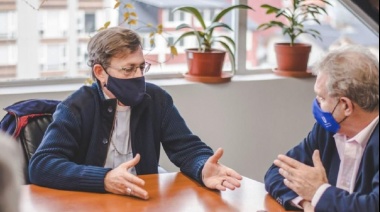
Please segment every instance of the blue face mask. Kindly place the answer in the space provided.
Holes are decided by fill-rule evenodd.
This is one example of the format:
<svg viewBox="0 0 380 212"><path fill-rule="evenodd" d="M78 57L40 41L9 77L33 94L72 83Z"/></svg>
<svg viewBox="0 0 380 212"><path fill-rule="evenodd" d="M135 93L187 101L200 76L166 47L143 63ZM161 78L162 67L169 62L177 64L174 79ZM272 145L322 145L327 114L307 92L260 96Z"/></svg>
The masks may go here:
<svg viewBox="0 0 380 212"><path fill-rule="evenodd" d="M108 90L112 92L119 101L126 106L130 106L132 107L138 105L143 99L146 92L146 87L145 78L144 76L135 78L123 79L113 77L109 75L107 83L105 86Z"/></svg>
<svg viewBox="0 0 380 212"><path fill-rule="evenodd" d="M334 112L336 107L339 103L336 105L332 113L322 111L318 102L316 98L313 103L313 113L314 117L319 124L326 130L335 134L336 133L339 131L340 127L340 123L339 123L335 120L333 116L333 112Z"/></svg>

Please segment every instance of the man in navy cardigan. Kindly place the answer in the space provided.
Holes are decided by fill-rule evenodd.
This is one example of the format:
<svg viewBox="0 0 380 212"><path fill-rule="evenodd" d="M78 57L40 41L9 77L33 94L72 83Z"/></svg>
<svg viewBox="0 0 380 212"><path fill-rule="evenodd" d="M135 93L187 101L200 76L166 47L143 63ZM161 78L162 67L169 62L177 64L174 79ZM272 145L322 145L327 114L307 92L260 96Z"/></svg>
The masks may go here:
<svg viewBox="0 0 380 212"><path fill-rule="evenodd" d="M303 209L307 211L355 211L360 212L379 211L379 74L378 59L365 48L356 46L348 46L334 50L327 54L313 69L317 77L314 88L317 97L313 104L313 113L317 122L307 137L285 155L279 155L265 175L265 185L268 192L281 204L287 209Z"/></svg>
<svg viewBox="0 0 380 212"><path fill-rule="evenodd" d="M124 195L134 196L144 199L149 199L149 194L144 188L145 183L138 175L158 173L159 168L160 146L162 145L170 160L185 174L211 189L223 190L239 188L242 177L233 170L217 162L223 154L222 148L215 152L190 131L174 105L172 99L169 94L157 86L145 82L144 73L149 70L150 64L145 61L139 36L131 30L119 27L114 27L98 32L90 41L88 45L89 61L96 82L91 86L84 86L59 104L53 116L53 120L46 131L42 142L31 159L29 167L30 180L33 184L60 189L96 192L107 192Z"/></svg>

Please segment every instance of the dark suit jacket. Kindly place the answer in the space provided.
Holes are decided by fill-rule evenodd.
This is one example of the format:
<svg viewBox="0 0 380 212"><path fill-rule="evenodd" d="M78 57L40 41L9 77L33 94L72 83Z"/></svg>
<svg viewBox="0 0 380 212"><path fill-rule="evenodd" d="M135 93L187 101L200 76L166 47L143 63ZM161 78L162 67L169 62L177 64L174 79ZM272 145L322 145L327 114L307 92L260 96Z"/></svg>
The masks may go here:
<svg viewBox="0 0 380 212"><path fill-rule="evenodd" d="M287 155L312 167L312 155L314 151L318 149L328 178L328 183L332 185L323 194L315 209L317 211L355 211L360 212L379 211L379 125L377 125L368 142L363 154L362 160L358 172L354 192L351 194L344 190L336 187L336 183L339 169L340 161L333 134L326 131L319 124L315 124L312 130L306 138L298 145L289 151ZM279 173L279 168L273 164L265 175L265 186L267 191L282 205L287 209L296 209L291 206L290 201L299 195L294 192L283 184L283 178Z"/></svg>

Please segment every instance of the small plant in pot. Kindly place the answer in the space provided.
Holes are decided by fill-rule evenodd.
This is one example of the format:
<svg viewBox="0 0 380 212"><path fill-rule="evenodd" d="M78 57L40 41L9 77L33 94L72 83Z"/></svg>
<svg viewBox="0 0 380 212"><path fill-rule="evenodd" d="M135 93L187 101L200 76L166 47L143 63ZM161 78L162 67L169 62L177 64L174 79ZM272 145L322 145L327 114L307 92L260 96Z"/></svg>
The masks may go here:
<svg viewBox="0 0 380 212"><path fill-rule="evenodd" d="M202 16L200 11L194 7L187 6L175 8L172 12L180 11L191 14L199 23L201 27L197 28L186 23L181 24L175 29L179 30L188 29L173 43L173 47L180 41L187 37L195 37L198 44L198 48L186 49L186 54L189 71L185 76L188 79L194 81L214 83L227 81L232 75L228 77L223 76L222 71L226 53L228 53L233 73L235 72L236 65L235 62L235 43L233 39L226 35L215 35L215 30L219 28L232 31L231 27L228 24L220 22L226 14L235 9L253 9L246 5L234 5L224 9L217 14L215 16L209 25L207 26L205 21ZM218 43L224 48L224 50L212 48L213 46Z"/></svg>
<svg viewBox="0 0 380 212"><path fill-rule="evenodd" d="M326 0L318 0L311 2L308 0L293 0L289 7L280 8L267 4L260 5L265 9L267 14L274 14L276 19L260 25L258 28L264 30L274 27L282 28L282 33L290 38L290 43L275 43L275 49L278 67L274 70L276 74L284 76L303 77L310 76L311 74L307 72L307 68L309 57L311 50L311 45L304 43L296 43L296 39L303 34L308 34L317 39L322 39L320 33L314 29L306 29L304 25L310 22L314 22L320 25L319 16L327 13L324 7L326 5L332 5Z"/></svg>

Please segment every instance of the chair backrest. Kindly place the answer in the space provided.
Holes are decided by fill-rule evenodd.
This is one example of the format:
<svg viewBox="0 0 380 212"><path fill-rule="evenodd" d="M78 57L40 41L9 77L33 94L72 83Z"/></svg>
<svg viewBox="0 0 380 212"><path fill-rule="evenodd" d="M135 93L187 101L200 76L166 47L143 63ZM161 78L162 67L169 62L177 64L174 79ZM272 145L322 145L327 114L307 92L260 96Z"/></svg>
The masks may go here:
<svg viewBox="0 0 380 212"><path fill-rule="evenodd" d="M52 120L52 115L43 115L45 116L41 116L35 117L30 119L23 129L21 131L17 139L17 141L22 147L22 149L24 157L25 164L24 171L25 183L28 184L30 183L29 178L28 164L32 156L35 152L40 144L42 140L46 130Z"/></svg>
<svg viewBox="0 0 380 212"><path fill-rule="evenodd" d="M54 100L42 100L34 99L32 100L27 100L16 103L4 109L8 112L0 122L0 130L1 130L13 136L22 148L25 164L24 171L25 181L27 184L31 182L29 180L28 167L29 161L37 149L41 142L47 128L52 121L53 120L52 116L59 102Z"/></svg>
<svg viewBox="0 0 380 212"><path fill-rule="evenodd" d="M48 126L52 121L52 115L45 115L43 116L35 117L28 121L28 124L22 129L18 138L18 140L19 140L25 155L25 156L28 162L29 161L41 142L45 132Z"/></svg>

